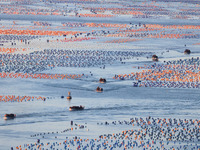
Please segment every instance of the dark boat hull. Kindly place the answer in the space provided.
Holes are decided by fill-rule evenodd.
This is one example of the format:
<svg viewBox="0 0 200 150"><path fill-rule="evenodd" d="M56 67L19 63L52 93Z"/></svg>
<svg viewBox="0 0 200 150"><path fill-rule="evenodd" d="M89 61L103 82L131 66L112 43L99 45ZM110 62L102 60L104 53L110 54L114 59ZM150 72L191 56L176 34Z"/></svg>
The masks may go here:
<svg viewBox="0 0 200 150"><path fill-rule="evenodd" d="M8 120L13 119L17 116L14 114L4 114L6 115L2 118L5 120Z"/></svg>
<svg viewBox="0 0 200 150"><path fill-rule="evenodd" d="M73 107L69 107L70 112L71 111L75 111L82 110L84 109L84 106L71 106Z"/></svg>

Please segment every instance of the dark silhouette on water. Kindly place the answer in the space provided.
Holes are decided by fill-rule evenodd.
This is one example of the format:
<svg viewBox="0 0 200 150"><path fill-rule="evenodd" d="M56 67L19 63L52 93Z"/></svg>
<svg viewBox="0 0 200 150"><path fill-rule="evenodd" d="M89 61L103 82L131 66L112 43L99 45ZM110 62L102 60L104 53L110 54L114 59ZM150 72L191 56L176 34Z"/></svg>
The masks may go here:
<svg viewBox="0 0 200 150"><path fill-rule="evenodd" d="M184 54L190 54L192 52L188 49L187 48L184 52Z"/></svg>
<svg viewBox="0 0 200 150"><path fill-rule="evenodd" d="M157 55L153 55L152 58L153 61L158 61L158 56Z"/></svg>
<svg viewBox="0 0 200 150"><path fill-rule="evenodd" d="M16 117L16 114L5 114L4 116L4 120L13 119Z"/></svg>
<svg viewBox="0 0 200 150"><path fill-rule="evenodd" d="M69 107L69 110L72 111L83 110L84 108L85 107L81 105L79 106L73 106Z"/></svg>
<svg viewBox="0 0 200 150"><path fill-rule="evenodd" d="M100 88L99 85L96 89L96 92L103 92L103 88Z"/></svg>
<svg viewBox="0 0 200 150"><path fill-rule="evenodd" d="M101 83L106 83L106 79L102 78L100 78L99 81Z"/></svg>

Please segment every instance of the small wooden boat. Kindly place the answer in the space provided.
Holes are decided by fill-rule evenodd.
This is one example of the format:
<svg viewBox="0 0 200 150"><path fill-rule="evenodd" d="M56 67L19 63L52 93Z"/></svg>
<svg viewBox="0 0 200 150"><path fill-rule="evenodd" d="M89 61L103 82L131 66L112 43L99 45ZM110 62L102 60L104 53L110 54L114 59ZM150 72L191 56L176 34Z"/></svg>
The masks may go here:
<svg viewBox="0 0 200 150"><path fill-rule="evenodd" d="M103 92L103 88L97 87L96 90L96 92Z"/></svg>
<svg viewBox="0 0 200 150"><path fill-rule="evenodd" d="M187 48L184 52L184 54L190 54L192 52L188 49Z"/></svg>
<svg viewBox="0 0 200 150"><path fill-rule="evenodd" d="M158 61L158 56L157 55L153 55L152 58L153 61Z"/></svg>
<svg viewBox="0 0 200 150"><path fill-rule="evenodd" d="M106 83L106 79L102 78L100 78L99 81L101 83Z"/></svg>
<svg viewBox="0 0 200 150"><path fill-rule="evenodd" d="M16 114L5 114L3 118L5 120L14 119L16 116Z"/></svg>
<svg viewBox="0 0 200 150"><path fill-rule="evenodd" d="M79 106L73 106L69 107L69 110L72 111L83 110L84 108L85 107L81 105Z"/></svg>

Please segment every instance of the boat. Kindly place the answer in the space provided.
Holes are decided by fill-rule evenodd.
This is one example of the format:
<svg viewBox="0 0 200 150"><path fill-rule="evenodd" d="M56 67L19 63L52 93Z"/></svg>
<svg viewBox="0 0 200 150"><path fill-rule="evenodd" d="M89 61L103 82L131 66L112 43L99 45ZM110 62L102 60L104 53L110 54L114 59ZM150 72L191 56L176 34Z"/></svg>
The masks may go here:
<svg viewBox="0 0 200 150"><path fill-rule="evenodd" d="M97 87L96 90L96 92L103 92L103 88Z"/></svg>
<svg viewBox="0 0 200 150"><path fill-rule="evenodd" d="M83 110L84 108L85 107L81 105L79 106L73 106L69 107L69 109L70 111Z"/></svg>
<svg viewBox="0 0 200 150"><path fill-rule="evenodd" d="M16 116L16 114L5 114L3 118L5 120L14 119Z"/></svg>
<svg viewBox="0 0 200 150"><path fill-rule="evenodd" d="M99 81L101 83L106 83L106 79L102 78L100 78Z"/></svg>

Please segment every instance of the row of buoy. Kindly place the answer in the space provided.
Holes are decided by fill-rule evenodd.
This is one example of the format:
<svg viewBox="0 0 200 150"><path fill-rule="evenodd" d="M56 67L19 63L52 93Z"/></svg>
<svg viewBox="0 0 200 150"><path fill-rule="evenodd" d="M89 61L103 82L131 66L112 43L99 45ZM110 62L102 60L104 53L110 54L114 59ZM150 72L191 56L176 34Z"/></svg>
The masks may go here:
<svg viewBox="0 0 200 150"><path fill-rule="evenodd" d="M136 87L150 87L165 88L185 88L189 89L187 88L199 89L200 87L200 83L190 82L185 82L181 83L177 82L164 82L166 81L155 82L151 81L145 82L141 81L143 82L138 83L140 82L133 82L133 86Z"/></svg>
<svg viewBox="0 0 200 150"><path fill-rule="evenodd" d="M151 138L151 140L157 140L162 139L162 141L166 140L167 141L177 141L175 142L182 141L193 141L195 142L200 140L199 130L200 126L200 120L196 119L183 119L185 120L180 119L176 119L168 118L170 119L162 118L164 119L158 118L150 118L152 117L144 119L142 118L131 118L130 121L112 121L112 123L107 122L107 121L103 124L97 123L100 125L122 125L124 124L134 126L138 126L142 129L134 132L133 131L135 138L142 138L143 141L145 137L146 138ZM124 133L124 131L121 132Z"/></svg>
<svg viewBox="0 0 200 150"><path fill-rule="evenodd" d="M189 59L174 61L165 62L165 64L161 64L145 65L143 67L139 67L140 69L144 69L140 72L133 72L129 74L127 74L115 75L114 79L126 80L125 79L135 80L133 84L135 86L152 87L181 88L200 88L200 67L196 64L199 64L200 62L199 58L192 58L190 59Z"/></svg>
<svg viewBox="0 0 200 150"><path fill-rule="evenodd" d="M128 130L116 131L115 133L109 134L103 134L101 133L98 137L94 138L87 138L87 136L84 138L77 137L75 133L73 138L66 137L66 139L63 139L63 142L55 142L57 141L49 142L42 142L42 139L37 139L36 143L27 144L16 146L16 149L48 149L84 149L82 150L91 149L98 149L96 150L105 149L125 149L123 150L130 149L139 149L143 150L145 149L149 150L158 149L168 149L172 150L179 149L199 149L200 147L198 143L200 139L200 120L196 119L192 119L160 118L155 118L151 117L141 118L136 117L134 118L130 118L130 120L112 121L112 123L107 121L104 124L98 123L98 125L115 126L124 126L124 124L131 128ZM59 134L65 132L74 130L70 128L60 132L56 132L40 133L30 136L32 137L47 136L51 134L56 134L56 135L55 140ZM85 125L80 125L79 128L83 126Z"/></svg>
<svg viewBox="0 0 200 150"><path fill-rule="evenodd" d="M173 33L175 34L169 33L163 33L163 31L159 32L161 33L141 32L134 32L134 34L131 30L129 31L130 30L125 31L121 30L123 31L116 31L108 33L101 33L93 35L96 36L115 37L123 37L123 38L127 37L131 38L135 37L134 38L139 38L135 40L137 40L146 38L157 39L199 39L200 36L196 34L182 33ZM152 29L148 29L149 31L154 30ZM134 39L132 40L135 41Z"/></svg>
<svg viewBox="0 0 200 150"><path fill-rule="evenodd" d="M137 6L139 6L133 9L132 7L125 10L125 8L124 7L116 8L117 7L113 8L95 7L84 7L81 9L86 10L90 10L91 12L91 14L105 14L105 11L109 11L112 15L119 15L117 14L124 15L128 15L132 14L133 15L148 16L152 17L152 13L154 15L158 15L159 13L163 11L164 10L158 7L159 5L158 3L149 5L149 4L144 5L144 3L137 4ZM59 15L65 16L66 14L66 10L64 9L60 9L56 8L52 9L52 7L49 7L44 9L40 8L34 9L33 8L29 9L28 7L23 8L19 7L17 9L13 9L17 6L13 5L15 6L14 8L11 4L8 10L7 7L2 7L2 9L3 13L8 14L12 14L35 15ZM190 11L194 11L192 10L185 9L187 10L186 12L185 10L183 15L180 14L173 17L181 17L183 18L187 16L187 13L185 13L189 11L191 13ZM74 7L67 11L70 12L74 12L77 16L77 11ZM80 0L79 4L80 3L81 3L85 5L85 0ZM20 3L23 4L30 4L30 2L26 2L26 3L21 1ZM165 12L169 15L172 14L169 12ZM184 9L180 9L183 11ZM51 0L50 3L52 3ZM19 2L16 3L19 4ZM108 3L107 3L108 5L110 4ZM57 3L56 1L55 3ZM147 13L144 13L145 12Z"/></svg>
<svg viewBox="0 0 200 150"><path fill-rule="evenodd" d="M140 11L135 11L131 10L133 11L113 11L112 13L116 15L128 15L139 16L144 15L144 13Z"/></svg>
<svg viewBox="0 0 200 150"><path fill-rule="evenodd" d="M77 79L83 77L83 74L53 74L37 73L33 74L25 73L15 73L4 72L0 73L0 78L12 78L16 79L19 78L24 79L22 78L26 79L30 79L28 78L33 79Z"/></svg>
<svg viewBox="0 0 200 150"><path fill-rule="evenodd" d="M132 24L127 28L120 28L117 30L95 30L97 31L93 30L92 32L87 32L85 33L85 37L92 36L96 37L97 36L103 37L101 36L108 37L130 37L128 38L133 37L141 38L147 37L148 39L148 36L156 35L156 33L149 33L150 32L153 31L157 31L157 29L147 28L146 28L144 23L143 27L140 22L137 28L137 25ZM76 38L81 35L82 35L82 37L84 32L79 33L81 34L77 34L73 36ZM94 26L95 28L96 24L94 23L90 23L92 24L87 23L85 24L87 25L89 24L89 26ZM109 25L107 24L105 25L109 27ZM75 27L76 25L78 23L75 23ZM86 25L81 25L84 27ZM98 23L97 27L99 25ZM80 24L79 26L81 26ZM150 31L148 32L147 31L148 31Z"/></svg>
<svg viewBox="0 0 200 150"><path fill-rule="evenodd" d="M4 10L3 13L3 14L7 14L12 15L10 14L21 15L39 15L48 16L50 15L59 16L63 15L61 16L65 15L63 13L65 12L61 12L57 10L57 12L51 11L55 9L49 9L49 11L47 12L42 9L41 8L39 12L38 10L40 9L34 9L36 10L31 9L30 11L27 7L24 11L24 7L22 11L20 7L17 11L16 8L9 8L9 10L7 9L3 9L5 8L1 9Z"/></svg>
<svg viewBox="0 0 200 150"><path fill-rule="evenodd" d="M199 38L199 35L197 34L192 34L189 32L185 30L181 30L176 32L173 32L167 31L164 27L161 31L161 28L152 27L153 25L152 26L148 24L148 26L145 24L141 25L141 24L137 25L132 25L127 27L127 28L115 30L107 31L108 30L103 30L103 32L99 31L94 31L87 34L95 36L115 37L129 37L146 38L170 38L175 39ZM101 27L101 23L100 25L93 23L92 23L88 25L94 27ZM193 30L196 30L200 27L196 26L193 26ZM85 26L85 24L82 24L78 26L86 27ZM75 25L76 27L76 24ZM108 26L109 28L109 25ZM187 28L187 25L186 26ZM150 32L147 32L148 31ZM154 32L151 32L152 31Z"/></svg>
<svg viewBox="0 0 200 150"><path fill-rule="evenodd" d="M44 138L48 136L55 135L59 136L59 134L60 134L76 130L82 129L86 129L86 131L89 131L87 127L87 123L83 124L79 124L75 123L72 121L71 122L71 127L63 130L61 131L55 131L51 132L53 131L49 132L51 131L47 132L43 132L35 134L30 135L30 137L40 137Z"/></svg>
<svg viewBox="0 0 200 150"><path fill-rule="evenodd" d="M70 39L72 38L68 39L70 38L66 39L68 38L57 40L51 40L48 42L76 42L85 41L97 39L94 37L79 37L81 38Z"/></svg>
<svg viewBox="0 0 200 150"><path fill-rule="evenodd" d="M146 24L146 27L150 28L165 29L196 29L194 30L199 29L200 29L200 25L168 25L154 24Z"/></svg>
<svg viewBox="0 0 200 150"><path fill-rule="evenodd" d="M105 31L101 33L97 33L100 31L98 31L89 32L85 35L90 36L90 35L97 36L116 37L128 37L147 38L177 38L175 39L184 38L198 38L200 37L196 34L192 34L184 30L182 30L177 33L169 33L166 31L159 31L162 29L158 26L152 27L155 25L146 25L146 23L143 27L138 25L138 26L142 28L134 29L133 30L131 25L127 30L121 30L121 29L116 31L114 30L109 31ZM47 35L52 36L71 35L77 37L78 37L78 34L83 33L85 32L67 31L57 31L51 30L53 31L47 30L28 30L30 29L25 30L5 29L5 31L2 29L0 32L1 33L5 35ZM138 40L140 39L127 39L127 41L121 40L113 40L112 42L117 43L129 42ZM145 32L147 31L158 31L160 32L158 33L154 33L156 32L151 33ZM96 26L94 22L92 25L89 23L85 25L91 26ZM191 28L195 30L199 28L198 27L194 28L194 27ZM106 41L106 42L110 42L112 41ZM108 26L107 24L104 26Z"/></svg>
<svg viewBox="0 0 200 150"><path fill-rule="evenodd" d="M180 69L180 66L183 70L184 67L189 70L191 70L200 69L199 66L200 62L199 57L195 58L193 57L190 59L186 59L174 60L165 62L165 64L169 65L173 65L173 67L178 66Z"/></svg>
<svg viewBox="0 0 200 150"><path fill-rule="evenodd" d="M130 42L141 41L141 39L126 39L122 38L124 39L113 40L105 41L105 43L123 43Z"/></svg>
<svg viewBox="0 0 200 150"><path fill-rule="evenodd" d="M67 22L62 24L64 25L62 26L73 27L98 27L96 28L100 27L113 28L113 27L116 28L125 28L130 27L130 25L124 24L120 24L106 23L88 23L90 22L86 23L80 23L76 22L78 23L71 22Z"/></svg>
<svg viewBox="0 0 200 150"><path fill-rule="evenodd" d="M27 51L27 48L1 48L0 46L0 53L11 53L20 52Z"/></svg>
<svg viewBox="0 0 200 150"><path fill-rule="evenodd" d="M36 26L43 26L48 27L46 26L51 26L52 24L45 21L46 22L38 21L33 21L33 24Z"/></svg>
<svg viewBox="0 0 200 150"><path fill-rule="evenodd" d="M43 51L38 51L28 54L0 54L0 72L13 72L17 73L21 72L30 73L40 72L48 69L52 69L55 67L84 67L97 66L101 65L110 64L113 62L120 61L126 59L130 59L133 57L138 57L147 56L151 54L151 52L146 52L124 51L116 51L88 50L64 50L50 49L46 49Z"/></svg>
<svg viewBox="0 0 200 150"><path fill-rule="evenodd" d="M77 14L77 16L84 17L92 17L103 18L107 18L108 16L108 18L113 17L114 17L114 15L106 14L85 14L79 13L81 14Z"/></svg>
<svg viewBox="0 0 200 150"><path fill-rule="evenodd" d="M9 95L0 95L0 102L20 102L29 101L40 100L44 101L48 98L41 96L23 96Z"/></svg>
<svg viewBox="0 0 200 150"><path fill-rule="evenodd" d="M7 29L0 29L0 34L5 35L40 35L38 36L42 35L51 36L56 36L69 35L73 35L79 33L81 32L75 31L57 31L41 30L30 30L28 29L24 30L26 29L22 30L17 30L13 29L15 30Z"/></svg>
<svg viewBox="0 0 200 150"><path fill-rule="evenodd" d="M200 36L195 34L180 33L182 34L176 33L172 34L168 33L161 33L163 32L160 33L150 34L146 37L151 38L155 39L154 38L158 39L156 38L161 39L194 39L192 38L196 39L197 37L197 40Z"/></svg>
<svg viewBox="0 0 200 150"><path fill-rule="evenodd" d="M22 35L24 34L20 35L8 34L1 34L0 36L0 40L4 40L8 41L13 40L24 42L28 40L32 40L36 39L41 38L41 36L35 35Z"/></svg>

